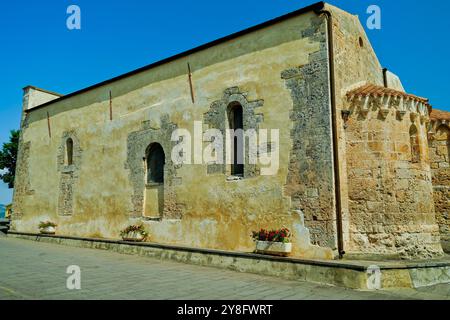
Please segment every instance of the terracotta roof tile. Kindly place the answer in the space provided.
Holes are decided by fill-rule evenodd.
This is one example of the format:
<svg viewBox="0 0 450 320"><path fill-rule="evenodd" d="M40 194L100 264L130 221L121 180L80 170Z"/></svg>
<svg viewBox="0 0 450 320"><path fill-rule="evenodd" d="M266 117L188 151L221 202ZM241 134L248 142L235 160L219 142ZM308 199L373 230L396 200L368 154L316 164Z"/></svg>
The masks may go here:
<svg viewBox="0 0 450 320"><path fill-rule="evenodd" d="M348 97L357 96L376 96L389 95L399 97L403 97L409 99L413 99L417 101L422 102L429 106L429 100L425 98L417 96L393 89L380 86L372 84L366 84L356 89L349 91L347 94Z"/></svg>
<svg viewBox="0 0 450 320"><path fill-rule="evenodd" d="M450 121L450 112L436 109L433 109L431 113L430 118L433 120L443 120Z"/></svg>

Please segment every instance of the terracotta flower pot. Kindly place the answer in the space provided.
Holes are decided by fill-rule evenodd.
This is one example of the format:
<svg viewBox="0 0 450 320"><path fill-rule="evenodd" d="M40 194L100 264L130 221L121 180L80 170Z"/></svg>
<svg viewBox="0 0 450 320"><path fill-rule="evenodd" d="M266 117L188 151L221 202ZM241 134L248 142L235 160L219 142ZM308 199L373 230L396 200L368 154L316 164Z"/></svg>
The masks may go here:
<svg viewBox="0 0 450 320"><path fill-rule="evenodd" d="M50 226L46 226L48 227L40 228L40 232L41 234L45 234L54 235L56 232L56 227Z"/></svg>
<svg viewBox="0 0 450 320"><path fill-rule="evenodd" d="M138 232L129 232L129 233L123 236L122 237L123 241L136 242L141 242L145 240L145 236L142 233Z"/></svg>
<svg viewBox="0 0 450 320"><path fill-rule="evenodd" d="M267 241L257 241L256 246L256 250L258 253L283 256L288 256L292 251L292 243L271 242Z"/></svg>

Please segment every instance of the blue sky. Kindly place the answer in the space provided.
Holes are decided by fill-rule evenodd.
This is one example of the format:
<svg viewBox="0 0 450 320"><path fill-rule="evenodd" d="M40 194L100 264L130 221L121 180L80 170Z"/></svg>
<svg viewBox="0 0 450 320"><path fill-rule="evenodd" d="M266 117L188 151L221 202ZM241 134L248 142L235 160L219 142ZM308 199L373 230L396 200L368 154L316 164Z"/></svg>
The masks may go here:
<svg viewBox="0 0 450 320"><path fill-rule="evenodd" d="M9 130L19 128L22 88L29 84L61 93L66 94L167 57L316 2L297 0L168 0L164 1L124 0L53 0L35 1L4 1L0 11L0 144L8 140ZM450 12L450 1L429 0L425 1L387 0L330 0L328 2L360 16L364 24L368 17L366 11L369 5L378 4L382 11L382 30L366 30L382 64L400 76L407 91L430 99L433 106L450 111L447 95L450 91L450 53L449 33L450 21L441 13ZM66 9L73 3L81 8L82 30L69 31L66 27ZM11 201L12 192L0 183L0 203L7 203Z"/></svg>

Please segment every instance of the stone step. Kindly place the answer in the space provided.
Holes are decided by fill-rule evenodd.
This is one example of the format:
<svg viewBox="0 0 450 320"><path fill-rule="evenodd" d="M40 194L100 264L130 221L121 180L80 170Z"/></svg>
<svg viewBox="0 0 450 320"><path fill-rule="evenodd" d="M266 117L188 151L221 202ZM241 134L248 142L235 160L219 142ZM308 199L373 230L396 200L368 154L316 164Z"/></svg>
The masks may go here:
<svg viewBox="0 0 450 320"><path fill-rule="evenodd" d="M151 243L133 243L115 240L84 238L68 236L57 236L15 232L8 232L8 237L86 248L108 250L125 254L132 254L166 260L170 260L188 264L214 267L241 272L273 276L291 280L297 280L362 290L370 290L400 288L417 288L431 286L444 283L450 283L450 256L439 260L410 262L406 261L381 261L315 260L305 260L294 258L290 258L267 256L259 254L184 247Z"/></svg>

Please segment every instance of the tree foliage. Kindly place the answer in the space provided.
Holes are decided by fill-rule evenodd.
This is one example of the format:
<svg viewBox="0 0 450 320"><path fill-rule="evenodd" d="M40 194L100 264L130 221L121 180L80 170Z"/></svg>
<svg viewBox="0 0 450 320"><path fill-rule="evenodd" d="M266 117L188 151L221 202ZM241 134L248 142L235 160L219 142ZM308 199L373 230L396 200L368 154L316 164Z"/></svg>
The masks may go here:
<svg viewBox="0 0 450 320"><path fill-rule="evenodd" d="M9 188L14 188L14 180L16 168L17 157L20 131L16 130L12 130L10 134L10 140L8 143L4 143L1 151L0 149L0 170L4 170L4 173L0 174L0 178L3 182L7 184Z"/></svg>

